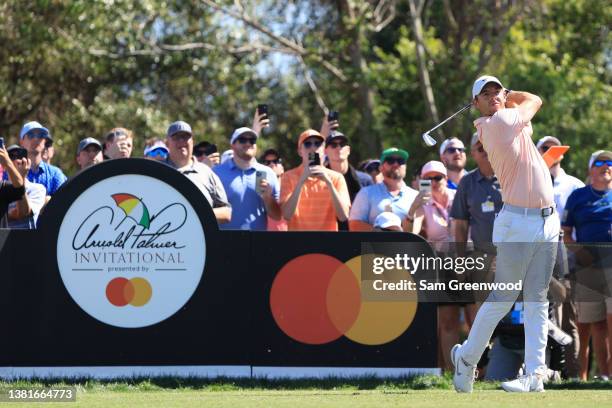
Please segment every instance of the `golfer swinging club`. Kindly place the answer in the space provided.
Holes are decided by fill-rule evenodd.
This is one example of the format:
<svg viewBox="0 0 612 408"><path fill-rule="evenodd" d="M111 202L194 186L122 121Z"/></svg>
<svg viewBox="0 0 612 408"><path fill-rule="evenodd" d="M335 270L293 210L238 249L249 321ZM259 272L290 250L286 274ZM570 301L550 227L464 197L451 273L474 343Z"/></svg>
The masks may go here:
<svg viewBox="0 0 612 408"><path fill-rule="evenodd" d="M475 81L472 89L473 105L482 115L474 123L481 141L501 185L504 205L494 222L493 240L497 247L495 282L516 283L522 279L524 306L525 352L526 374L516 379L501 384L506 391L522 392L543 391L543 379L546 372L545 353L547 340L548 308L547 293L556 255L556 245L550 243L558 242L559 228L559 219L554 207L553 190L550 174L545 163L531 139L532 133L531 120L541 107L542 101L538 96L525 92L511 91L504 88L499 80L492 76L482 76ZM478 312L467 340L462 345L456 344L451 351L451 358L454 365L454 387L459 392L472 392L476 366L498 322L511 308L520 292L511 290L498 290L492 292Z"/></svg>

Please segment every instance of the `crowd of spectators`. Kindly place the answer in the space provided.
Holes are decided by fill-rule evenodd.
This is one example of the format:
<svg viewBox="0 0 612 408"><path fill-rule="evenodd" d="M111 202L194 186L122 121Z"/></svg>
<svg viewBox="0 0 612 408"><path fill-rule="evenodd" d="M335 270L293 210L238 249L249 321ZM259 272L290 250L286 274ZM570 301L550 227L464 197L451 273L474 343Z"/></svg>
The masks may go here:
<svg viewBox="0 0 612 408"><path fill-rule="evenodd" d="M285 169L283 159L276 149L268 149L258 156L257 144L263 129L269 126L267 115L256 112L251 127L237 128L228 139L230 149L221 154L215 144L205 141L194 145L194 133L188 123L180 121L170 124L164 137L146 140L143 157L169 165L189 178L199 189L212 208L221 229L269 231L403 231L421 235L439 252L449 251L450 243L463 243L473 251L495 256L492 240L493 222L503 205L501 188L477 133L471 137L469 151L477 167L467 172L467 148L459 138L446 139L439 148L439 159L420 164L403 148L388 147L379 156L364 160L356 169L350 162L351 138L339 131L339 121L324 118L321 128L303 130L295 140L295 147L301 162L296 168ZM565 173L561 166L562 156L557 157L550 168L556 207L562 217L561 228L568 250L568 267L557 277L568 294L579 289L571 275L581 268L609 269L612 237L612 152L601 150L593 153L588 164L589 176L585 183ZM44 207L67 179L61 169L50 163L54 154L52 133L38 122L27 122L19 133L19 144L0 149L0 228L36 228L37 219ZM567 334L571 341L565 342L562 375L571 378L588 379L589 347L593 348L599 378L607 379L612 369L612 300L609 289L552 304L551 311L552 324ZM501 323L489 356L486 378L501 380L515 376L520 369L524 344L515 342L507 325L520 324L521 304L517 303L506 320ZM438 304L438 331L440 368L451 369L449 350L469 329L479 305L478 300ZM129 129L118 127L110 130L102 141L88 136L79 142L75 157L80 172L103 161L133 157L133 134ZM545 136L535 144L541 154L562 143L557 137ZM407 165L410 160L416 169L407 183Z"/></svg>

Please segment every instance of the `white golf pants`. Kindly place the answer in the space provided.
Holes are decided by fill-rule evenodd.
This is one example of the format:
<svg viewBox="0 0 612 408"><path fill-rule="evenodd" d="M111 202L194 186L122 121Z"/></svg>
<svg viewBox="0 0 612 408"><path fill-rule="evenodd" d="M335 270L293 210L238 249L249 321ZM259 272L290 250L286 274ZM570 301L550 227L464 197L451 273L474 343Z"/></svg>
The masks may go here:
<svg viewBox="0 0 612 408"><path fill-rule="evenodd" d="M557 244L560 227L560 222L556 211L544 218L538 210L505 205L494 222L493 241L497 248L495 282L515 283L522 279L524 310L525 345L525 362L527 374L546 372L545 354L548 332L548 305L547 294L556 256ZM461 356L467 364L476 365L485 349L498 323L510 310L521 291L512 290L493 290L479 310L466 342L461 349Z"/></svg>

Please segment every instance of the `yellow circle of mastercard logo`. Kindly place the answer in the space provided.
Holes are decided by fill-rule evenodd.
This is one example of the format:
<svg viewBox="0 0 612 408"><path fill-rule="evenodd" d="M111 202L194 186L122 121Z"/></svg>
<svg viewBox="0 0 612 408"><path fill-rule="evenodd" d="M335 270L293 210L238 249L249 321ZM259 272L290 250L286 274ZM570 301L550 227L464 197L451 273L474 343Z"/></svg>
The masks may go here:
<svg viewBox="0 0 612 408"><path fill-rule="evenodd" d="M274 279L270 294L270 306L273 317L278 326L285 334L297 341L308 344L325 344L344 336L357 343L368 345L380 345L393 341L404 333L413 321L418 305L416 294L410 299L382 301L364 301L361 295L362 291L361 270L362 256L355 257L344 263L331 256L323 254L308 254L293 259L283 266ZM411 280L410 274L405 271L394 271L405 275L400 278Z"/></svg>
<svg viewBox="0 0 612 408"><path fill-rule="evenodd" d="M106 287L106 296L109 302L115 306L122 307L129 304L138 307L143 306L148 303L152 296L152 288L150 284L146 279L138 277L130 279L119 277L111 280Z"/></svg>

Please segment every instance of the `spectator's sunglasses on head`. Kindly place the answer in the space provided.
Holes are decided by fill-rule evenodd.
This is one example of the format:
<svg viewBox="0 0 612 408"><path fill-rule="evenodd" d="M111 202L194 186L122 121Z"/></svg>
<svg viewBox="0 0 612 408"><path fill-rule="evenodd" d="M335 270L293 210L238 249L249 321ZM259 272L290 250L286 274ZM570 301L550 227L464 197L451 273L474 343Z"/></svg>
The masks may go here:
<svg viewBox="0 0 612 408"><path fill-rule="evenodd" d="M424 180L427 180L439 182L445 177L441 175L436 175L438 176L433 176L424 178Z"/></svg>
<svg viewBox="0 0 612 408"><path fill-rule="evenodd" d="M466 152L465 151L465 148L455 147L449 147L445 149L445 153L449 153L453 154L457 152L462 153Z"/></svg>
<svg viewBox="0 0 612 408"><path fill-rule="evenodd" d="M384 161L386 163L390 165L396 164L402 165L406 164L406 160L404 158L392 156L390 157L386 157Z"/></svg>
<svg viewBox="0 0 612 408"><path fill-rule="evenodd" d="M168 155L168 151L167 153L164 149L158 148L156 148L148 153L147 156L148 157L156 158L158 157L163 159L167 159Z"/></svg>
<svg viewBox="0 0 612 408"><path fill-rule="evenodd" d="M303 146L306 148L310 148L310 147L314 146L317 148L319 148L323 143L323 141L318 139L313 141L309 140L303 142Z"/></svg>
<svg viewBox="0 0 612 408"><path fill-rule="evenodd" d="M378 162L375 162L368 164L364 169L365 172L370 173L375 171L378 172L380 171L380 163Z"/></svg>
<svg viewBox="0 0 612 408"><path fill-rule="evenodd" d="M243 137L241 136L236 139L236 140L239 144L243 144L250 143L251 145L255 145L257 139L253 137Z"/></svg>
<svg viewBox="0 0 612 408"><path fill-rule="evenodd" d="M267 165L274 164L279 164L283 161L282 160L281 158L277 158L275 159L267 160L263 160L263 164Z"/></svg>
<svg viewBox="0 0 612 408"><path fill-rule="evenodd" d="M608 167L612 167L612 160L597 160L593 162L593 166L596 167L602 167L605 163Z"/></svg>
<svg viewBox="0 0 612 408"><path fill-rule="evenodd" d="M345 141L341 141L339 142L330 142L328 145L328 147L330 147L334 149L337 148L342 148L348 145L349 144Z"/></svg>

